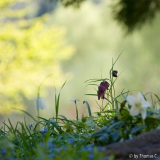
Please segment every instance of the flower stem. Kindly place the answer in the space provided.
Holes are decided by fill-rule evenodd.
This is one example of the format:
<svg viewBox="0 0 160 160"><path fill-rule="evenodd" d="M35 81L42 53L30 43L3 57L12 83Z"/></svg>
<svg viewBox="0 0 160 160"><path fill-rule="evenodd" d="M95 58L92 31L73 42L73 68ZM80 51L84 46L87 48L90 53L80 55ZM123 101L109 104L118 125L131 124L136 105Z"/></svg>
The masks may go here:
<svg viewBox="0 0 160 160"><path fill-rule="evenodd" d="M39 114L40 116L39 109L39 94L38 92L37 101L37 116L38 124L40 120L39 119ZM38 129L36 130L40 131L40 125L39 123L37 127Z"/></svg>
<svg viewBox="0 0 160 160"><path fill-rule="evenodd" d="M76 118L78 122L78 109L75 101L76 111Z"/></svg>
<svg viewBox="0 0 160 160"><path fill-rule="evenodd" d="M145 131L147 134L147 129L145 123L145 121L142 117L142 122L144 126Z"/></svg>

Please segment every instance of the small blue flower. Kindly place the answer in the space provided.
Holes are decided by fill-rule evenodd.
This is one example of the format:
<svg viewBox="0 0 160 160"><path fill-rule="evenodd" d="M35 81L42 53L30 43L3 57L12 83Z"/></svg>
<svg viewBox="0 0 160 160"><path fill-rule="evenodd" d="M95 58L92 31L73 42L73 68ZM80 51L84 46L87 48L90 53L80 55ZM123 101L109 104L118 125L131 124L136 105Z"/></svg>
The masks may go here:
<svg viewBox="0 0 160 160"><path fill-rule="evenodd" d="M69 100L74 102L78 101L81 101L78 99L72 99L74 100Z"/></svg>
<svg viewBox="0 0 160 160"><path fill-rule="evenodd" d="M63 147L63 150L65 150L67 149L66 145L63 145L62 149Z"/></svg>
<svg viewBox="0 0 160 160"><path fill-rule="evenodd" d="M62 150L59 148L57 148L56 151L59 152Z"/></svg>
<svg viewBox="0 0 160 160"><path fill-rule="evenodd" d="M48 130L44 130L40 132L43 134L47 132L47 131Z"/></svg>
<svg viewBox="0 0 160 160"><path fill-rule="evenodd" d="M99 146L97 147L98 151L105 151L105 147Z"/></svg>
<svg viewBox="0 0 160 160"><path fill-rule="evenodd" d="M74 142L75 141L71 138L70 139L69 137L68 142L71 146Z"/></svg>
<svg viewBox="0 0 160 160"><path fill-rule="evenodd" d="M48 156L49 158L53 158L56 157L56 154L49 154Z"/></svg>
<svg viewBox="0 0 160 160"><path fill-rule="evenodd" d="M94 159L94 155L90 153L88 156L88 159Z"/></svg>
<svg viewBox="0 0 160 160"><path fill-rule="evenodd" d="M53 148L54 146L53 142L48 142L47 145L49 148Z"/></svg>
<svg viewBox="0 0 160 160"><path fill-rule="evenodd" d="M78 99L72 99L74 100L69 100L75 102L76 105L76 101L81 101Z"/></svg>
<svg viewBox="0 0 160 160"><path fill-rule="evenodd" d="M2 149L1 152L0 150L1 154L6 154L7 153L5 149Z"/></svg>
<svg viewBox="0 0 160 160"><path fill-rule="evenodd" d="M43 130L42 132L41 130L41 135L44 136L44 135L47 131L48 130Z"/></svg>
<svg viewBox="0 0 160 160"><path fill-rule="evenodd" d="M49 151L52 152L56 151L55 150L55 148L53 148Z"/></svg>
<svg viewBox="0 0 160 160"><path fill-rule="evenodd" d="M87 146L84 148L88 151L93 152L93 147L89 146Z"/></svg>
<svg viewBox="0 0 160 160"><path fill-rule="evenodd" d="M14 160L10 157L9 156L7 160Z"/></svg>

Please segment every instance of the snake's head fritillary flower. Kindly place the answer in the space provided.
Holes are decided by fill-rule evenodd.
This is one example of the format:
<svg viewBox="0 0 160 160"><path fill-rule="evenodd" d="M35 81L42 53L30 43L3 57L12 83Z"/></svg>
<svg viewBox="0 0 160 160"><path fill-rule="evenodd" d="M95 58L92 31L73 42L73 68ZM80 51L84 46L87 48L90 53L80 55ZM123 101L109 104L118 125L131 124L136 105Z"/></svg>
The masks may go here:
<svg viewBox="0 0 160 160"><path fill-rule="evenodd" d="M105 94L106 90L105 86L100 85L98 88L97 94L98 96L98 100L100 100L100 98L103 99L105 99Z"/></svg>
<svg viewBox="0 0 160 160"><path fill-rule="evenodd" d="M114 70L112 75L114 76L112 77L117 77L117 75L118 71Z"/></svg>
<svg viewBox="0 0 160 160"><path fill-rule="evenodd" d="M100 86L104 86L106 89L107 90L108 90L109 84L108 82L104 81L102 82L101 82Z"/></svg>

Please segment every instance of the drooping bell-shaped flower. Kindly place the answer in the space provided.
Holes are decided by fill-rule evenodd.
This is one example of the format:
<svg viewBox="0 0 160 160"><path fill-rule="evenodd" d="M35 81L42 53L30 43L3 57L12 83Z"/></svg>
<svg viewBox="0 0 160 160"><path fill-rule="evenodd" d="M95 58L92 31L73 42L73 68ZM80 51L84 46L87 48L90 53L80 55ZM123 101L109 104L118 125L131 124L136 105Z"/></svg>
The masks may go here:
<svg viewBox="0 0 160 160"><path fill-rule="evenodd" d="M108 90L109 84L108 82L104 81L102 82L101 82L100 86L104 86L106 89L107 90Z"/></svg>
<svg viewBox="0 0 160 160"><path fill-rule="evenodd" d="M105 86L101 85L98 87L97 96L98 94L98 100L100 100L100 98L103 99L105 99L105 94L106 90Z"/></svg>
<svg viewBox="0 0 160 160"><path fill-rule="evenodd" d="M118 71L114 70L112 74L114 76L112 77L117 77L117 75Z"/></svg>
<svg viewBox="0 0 160 160"><path fill-rule="evenodd" d="M41 110L40 109L42 110L47 108L46 107L44 99L40 97L39 96L36 100L36 106L37 110Z"/></svg>

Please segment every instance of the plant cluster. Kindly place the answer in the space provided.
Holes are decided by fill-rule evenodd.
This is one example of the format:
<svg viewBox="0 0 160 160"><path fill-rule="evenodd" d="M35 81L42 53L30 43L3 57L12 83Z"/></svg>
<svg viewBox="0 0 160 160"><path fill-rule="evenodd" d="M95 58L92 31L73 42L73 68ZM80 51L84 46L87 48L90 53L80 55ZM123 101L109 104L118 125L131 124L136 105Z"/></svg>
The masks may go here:
<svg viewBox="0 0 160 160"><path fill-rule="evenodd" d="M40 109L46 108L45 103L42 97L40 97L40 88L43 82L42 82L38 88L37 101L36 106L38 115L36 119L31 115L25 111L21 110L36 122L27 124L24 117L24 122L18 122L15 128L8 118L9 124L8 126L4 121L4 125L0 130L0 159L11 160L22 160L20 159L29 160L48 160L52 159L59 160L65 158L66 160L75 159L79 160L94 159L107 159L109 160L114 159L114 155L108 156L105 155L105 146L117 142L121 142L132 139L136 136L150 131L159 127L160 118L159 110L157 110L157 106L160 101L159 97L155 94L154 94L157 100L155 102L152 97L152 104L147 99L147 95L152 95L152 93L142 94L142 92L138 92L137 98L130 94L132 91L124 92L124 89L117 97L115 93L115 83L120 74L118 76L118 71L114 70L114 66L119 57L112 64L110 72L110 78L98 79L92 79L85 81L90 85L97 86L99 90L95 89L98 94L85 94L88 95L97 96L97 99L102 101L101 105L97 102L100 112L92 113L89 103L85 101L82 102L87 106L88 112L88 116L83 116L79 118L77 102L80 100L76 99L70 100L75 103L76 115L76 120L69 120L63 115L59 115L59 109L60 93L57 96L55 92L55 110L56 116L49 119L44 118L40 116ZM62 85L62 89L66 82Z"/></svg>

